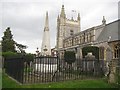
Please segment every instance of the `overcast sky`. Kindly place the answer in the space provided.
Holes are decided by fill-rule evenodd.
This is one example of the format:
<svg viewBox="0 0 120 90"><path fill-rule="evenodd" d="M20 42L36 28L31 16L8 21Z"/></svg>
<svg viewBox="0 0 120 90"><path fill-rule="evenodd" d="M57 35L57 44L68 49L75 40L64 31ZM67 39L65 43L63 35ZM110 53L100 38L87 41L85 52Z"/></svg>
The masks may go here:
<svg viewBox="0 0 120 90"><path fill-rule="evenodd" d="M17 42L28 46L28 49L27 47L26 52L33 53L35 53L37 47L38 47L40 51L41 47L41 46L43 34L45 19L45 15L47 10L49 15L49 20L50 38L50 43L52 48L55 47L56 43L56 34L57 28L56 30L57 23L56 21L57 17L61 10L62 4L64 4L65 8L65 12L67 16L67 18L71 18L73 15L74 19L78 18L76 16L78 12L80 13L81 21L81 29L82 31L88 28L102 24L102 17L105 16L107 23L109 23L118 19L118 1L120 0L1 0L0 3L0 31L0 35L2 38L3 34L3 33L7 27L10 27L13 35L13 39ZM77 11L73 13L72 10L76 10Z"/></svg>

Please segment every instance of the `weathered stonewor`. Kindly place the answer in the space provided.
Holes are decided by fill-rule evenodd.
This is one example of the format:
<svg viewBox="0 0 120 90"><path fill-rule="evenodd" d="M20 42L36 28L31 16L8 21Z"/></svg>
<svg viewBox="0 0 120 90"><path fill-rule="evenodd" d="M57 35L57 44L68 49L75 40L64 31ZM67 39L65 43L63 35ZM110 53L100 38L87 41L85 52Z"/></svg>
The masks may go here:
<svg viewBox="0 0 120 90"><path fill-rule="evenodd" d="M117 64L117 60L113 59L113 61L112 59L109 66L110 68L110 72L108 80L108 83L116 83L117 78L116 73L117 73L116 70Z"/></svg>

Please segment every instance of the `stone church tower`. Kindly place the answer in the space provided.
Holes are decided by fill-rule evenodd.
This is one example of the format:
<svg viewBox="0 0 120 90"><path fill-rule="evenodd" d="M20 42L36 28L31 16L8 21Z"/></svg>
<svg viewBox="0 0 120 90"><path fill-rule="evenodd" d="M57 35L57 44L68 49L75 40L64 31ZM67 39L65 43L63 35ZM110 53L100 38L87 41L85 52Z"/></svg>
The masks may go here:
<svg viewBox="0 0 120 90"><path fill-rule="evenodd" d="M50 55L51 55L51 49L50 44L50 40L49 27L48 14L48 12L46 12L46 17L44 30L42 44L41 51L41 55L45 56Z"/></svg>
<svg viewBox="0 0 120 90"><path fill-rule="evenodd" d="M64 6L63 4L62 7L60 15L58 15L57 22L57 38L56 42L57 40L56 44L57 43L56 47L58 51L60 48L63 48L63 40L68 37L79 32L80 32L80 16L79 12L78 15L77 20L74 20L73 17L71 19L67 19L66 16Z"/></svg>

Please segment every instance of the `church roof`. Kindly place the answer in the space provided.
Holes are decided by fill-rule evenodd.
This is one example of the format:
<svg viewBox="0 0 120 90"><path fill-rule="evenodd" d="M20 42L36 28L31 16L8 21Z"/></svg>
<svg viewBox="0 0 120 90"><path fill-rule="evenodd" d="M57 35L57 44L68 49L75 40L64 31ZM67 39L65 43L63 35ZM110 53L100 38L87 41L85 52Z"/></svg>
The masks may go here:
<svg viewBox="0 0 120 90"><path fill-rule="evenodd" d="M113 41L120 40L120 38L118 36L120 35L120 31L118 27L118 23L120 23L120 19L118 20L117 20L108 24L106 24L105 28L104 28L97 39L97 41L106 41L110 42Z"/></svg>

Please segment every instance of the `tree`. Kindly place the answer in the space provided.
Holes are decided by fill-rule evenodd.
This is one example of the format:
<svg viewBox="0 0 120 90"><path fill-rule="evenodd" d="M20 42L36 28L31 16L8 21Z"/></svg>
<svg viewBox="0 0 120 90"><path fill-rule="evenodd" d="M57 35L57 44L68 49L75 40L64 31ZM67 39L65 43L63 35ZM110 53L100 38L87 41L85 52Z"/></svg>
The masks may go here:
<svg viewBox="0 0 120 90"><path fill-rule="evenodd" d="M2 51L5 52L11 51L12 52L16 52L15 48L15 44L13 38L13 36L11 32L10 27L8 27L4 33L4 36L2 38Z"/></svg>
<svg viewBox="0 0 120 90"><path fill-rule="evenodd" d="M64 55L64 59L66 63L67 62L69 67L65 68L68 70L69 73L72 69L72 63L75 62L76 58L75 53L74 51L65 51Z"/></svg>
<svg viewBox="0 0 120 90"><path fill-rule="evenodd" d="M65 51L64 56L65 61L69 64L73 64L71 63L75 62L76 58L75 53L74 51Z"/></svg>
<svg viewBox="0 0 120 90"><path fill-rule="evenodd" d="M21 53L25 54L25 50L22 49L25 49L27 48L27 46L21 44L15 43L15 44Z"/></svg>

